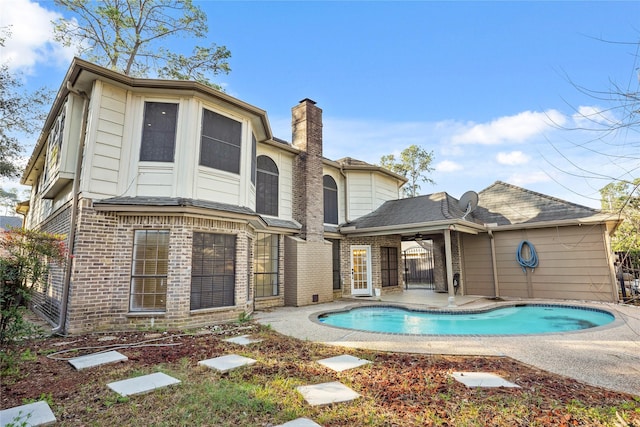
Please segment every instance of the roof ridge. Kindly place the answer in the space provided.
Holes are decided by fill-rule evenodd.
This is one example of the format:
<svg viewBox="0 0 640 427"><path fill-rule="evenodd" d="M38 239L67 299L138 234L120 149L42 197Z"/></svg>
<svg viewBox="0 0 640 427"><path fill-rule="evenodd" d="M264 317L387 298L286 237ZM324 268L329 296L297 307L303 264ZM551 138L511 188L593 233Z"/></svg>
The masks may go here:
<svg viewBox="0 0 640 427"><path fill-rule="evenodd" d="M444 191L443 190L442 192L436 193L434 194L440 194L440 193L444 194L444 196L441 203L441 211L444 217L448 219L453 219L455 218L451 212L450 208L449 199L449 198L453 198L454 200L458 200Z"/></svg>
<svg viewBox="0 0 640 427"><path fill-rule="evenodd" d="M542 198L558 202L583 209L587 209L594 212L601 212L601 210L596 209L552 196L542 193L531 190L498 180L493 183L493 184L486 188L480 191L480 193L484 192L495 186L501 185L522 191L531 194L535 195Z"/></svg>

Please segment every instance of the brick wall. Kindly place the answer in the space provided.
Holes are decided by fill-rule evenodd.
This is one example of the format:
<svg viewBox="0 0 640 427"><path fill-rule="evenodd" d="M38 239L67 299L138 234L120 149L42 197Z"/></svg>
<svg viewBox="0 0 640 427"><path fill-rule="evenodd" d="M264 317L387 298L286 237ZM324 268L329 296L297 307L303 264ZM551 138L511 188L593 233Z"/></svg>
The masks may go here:
<svg viewBox="0 0 640 427"><path fill-rule="evenodd" d="M296 237L286 236L285 241L285 276L287 280L287 286L285 290L285 305L290 306L301 306L319 303L329 302L333 300L333 283L332 278L333 272L332 268L333 262L332 243L327 241L306 241ZM315 295L317 300L313 301Z"/></svg>
<svg viewBox="0 0 640 427"><path fill-rule="evenodd" d="M247 288L250 282L249 245L254 239L250 228L245 224L221 220L187 216L172 216L160 214L147 216L121 215L94 211L90 200L82 200L76 246L78 254L74 260L67 329L70 334L98 330L148 328L177 328L194 327L222 321L236 320L241 313L252 313L253 306L247 295ZM235 294L235 306L190 311L191 264L193 232L231 233L236 236ZM167 286L166 312L162 314L129 312L129 298L134 230L140 229L170 230L170 235Z"/></svg>
<svg viewBox="0 0 640 427"><path fill-rule="evenodd" d="M300 237L309 241L322 241L324 237L323 179L322 148L322 110L315 106L315 102L308 99L305 99L292 109L292 144L303 152L295 158L293 176L294 180L293 195L293 216L302 226Z"/></svg>

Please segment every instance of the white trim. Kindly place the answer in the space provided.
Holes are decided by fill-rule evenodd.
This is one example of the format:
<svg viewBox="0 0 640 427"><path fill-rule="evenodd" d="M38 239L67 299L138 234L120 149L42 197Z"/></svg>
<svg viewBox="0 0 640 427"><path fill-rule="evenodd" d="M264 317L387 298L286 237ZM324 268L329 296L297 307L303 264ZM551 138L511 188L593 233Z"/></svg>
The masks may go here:
<svg viewBox="0 0 640 427"><path fill-rule="evenodd" d="M372 278L371 255L371 245L351 245L350 248L351 283L351 292L353 296L360 295L371 296L373 291L372 286ZM356 289L355 285L354 262L354 250L365 250L365 265L364 263L365 272L366 288L363 289L361 288Z"/></svg>

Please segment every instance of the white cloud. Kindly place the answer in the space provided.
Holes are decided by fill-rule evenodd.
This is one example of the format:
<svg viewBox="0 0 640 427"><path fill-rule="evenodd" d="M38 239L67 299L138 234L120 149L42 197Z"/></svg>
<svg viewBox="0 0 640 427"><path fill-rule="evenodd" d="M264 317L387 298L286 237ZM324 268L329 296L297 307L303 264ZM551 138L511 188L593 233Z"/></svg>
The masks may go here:
<svg viewBox="0 0 640 427"><path fill-rule="evenodd" d="M580 106L572 116L572 118L576 127L586 129L599 129L603 128L608 129L618 122L611 110L604 110L596 106Z"/></svg>
<svg viewBox="0 0 640 427"><path fill-rule="evenodd" d="M27 74L31 73L38 64L58 64L67 66L74 55L74 50L63 46L53 41L53 25L51 21L63 16L58 13L44 8L37 3L26 0L4 0L0 17L0 27L9 29L10 35L6 40L0 56L0 61L7 64L13 70L19 70Z"/></svg>
<svg viewBox="0 0 640 427"><path fill-rule="evenodd" d="M555 110L550 110L545 112L540 112L526 111L513 116L507 116L499 118L488 123L472 124L468 125L466 129L451 137L451 143L456 144L470 144L493 145L505 143L522 143L542 133L553 125L563 124L566 120L563 114Z"/></svg>
<svg viewBox="0 0 640 427"><path fill-rule="evenodd" d="M548 174L542 171L533 172L529 171L528 172L522 171L524 172L519 172L512 175L507 179L507 182L519 186L524 186L532 184L544 182L548 182L552 180Z"/></svg>
<svg viewBox="0 0 640 427"><path fill-rule="evenodd" d="M529 156L525 154L521 151L513 151L511 152L499 152L496 157L496 160L501 164L510 166L517 165L525 164L529 162L530 158Z"/></svg>
<svg viewBox="0 0 640 427"><path fill-rule="evenodd" d="M463 169L463 166L460 164L449 160L445 160L445 161L440 162L435 165L435 169L437 172L444 173L449 173L459 171Z"/></svg>

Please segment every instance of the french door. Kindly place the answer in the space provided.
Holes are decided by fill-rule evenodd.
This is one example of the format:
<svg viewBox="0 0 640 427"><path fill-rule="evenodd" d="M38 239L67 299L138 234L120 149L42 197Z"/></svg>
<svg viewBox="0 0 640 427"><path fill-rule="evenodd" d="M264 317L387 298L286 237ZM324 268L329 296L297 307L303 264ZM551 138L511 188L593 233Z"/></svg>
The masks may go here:
<svg viewBox="0 0 640 427"><path fill-rule="evenodd" d="M371 262L371 246L367 245L353 245L351 248L351 277L352 295L372 295Z"/></svg>

